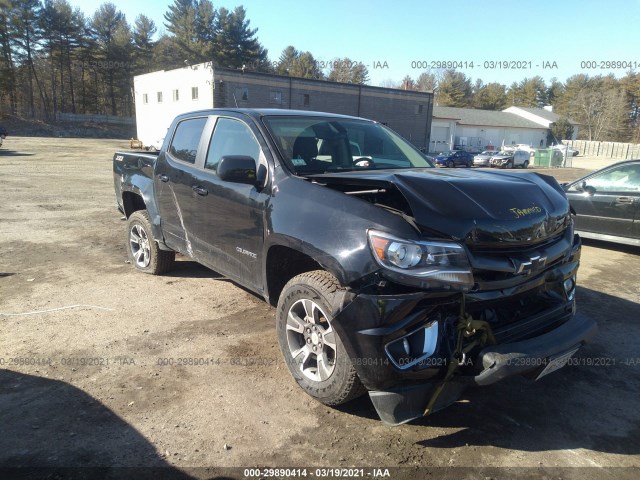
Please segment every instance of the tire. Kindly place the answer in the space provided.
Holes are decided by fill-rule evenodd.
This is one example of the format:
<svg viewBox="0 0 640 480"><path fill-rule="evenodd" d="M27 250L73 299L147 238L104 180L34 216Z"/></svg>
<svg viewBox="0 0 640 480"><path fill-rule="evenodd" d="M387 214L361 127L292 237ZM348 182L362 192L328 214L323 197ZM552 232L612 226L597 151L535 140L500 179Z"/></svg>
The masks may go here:
<svg viewBox="0 0 640 480"><path fill-rule="evenodd" d="M513 168L513 163L514 162L511 161L507 162L507 163L505 167L506 168L510 169Z"/></svg>
<svg viewBox="0 0 640 480"><path fill-rule="evenodd" d="M127 224L126 239L127 251L129 259L136 269L142 272L154 275L165 273L172 269L175 259L175 252L162 250L159 247L153 235L151 225L148 214L146 210L141 210L133 213L129 218Z"/></svg>
<svg viewBox="0 0 640 480"><path fill-rule="evenodd" d="M453 161L450 160L446 162L446 167L449 168L455 168L455 165Z"/></svg>
<svg viewBox="0 0 640 480"><path fill-rule="evenodd" d="M360 381L342 342L337 333L330 325L335 313L334 307L343 291L336 278L326 271L317 270L298 275L290 280L282 290L278 303L276 315L278 340L286 363L292 375L298 384L307 394L326 405L338 405L354 399L366 392Z"/></svg>
<svg viewBox="0 0 640 480"><path fill-rule="evenodd" d="M522 166L523 169L527 169L529 164L529 162L525 160Z"/></svg>

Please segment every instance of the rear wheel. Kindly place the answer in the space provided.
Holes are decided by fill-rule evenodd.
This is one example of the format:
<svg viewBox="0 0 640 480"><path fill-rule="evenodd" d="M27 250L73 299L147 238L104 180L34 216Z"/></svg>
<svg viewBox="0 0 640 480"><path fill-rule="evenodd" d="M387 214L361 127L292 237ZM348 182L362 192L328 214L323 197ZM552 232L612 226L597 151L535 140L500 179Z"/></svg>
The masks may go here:
<svg viewBox="0 0 640 480"><path fill-rule="evenodd" d="M326 405L339 405L359 396L366 391L360 381L342 342L332 325L336 305L343 290L334 276L325 271L318 270L297 275L286 284L279 298L277 310L277 331L280 347L291 374L302 389L308 394Z"/></svg>
<svg viewBox="0 0 640 480"><path fill-rule="evenodd" d="M529 162L528 161L524 161L522 168L525 169L527 169L529 164Z"/></svg>
<svg viewBox="0 0 640 480"><path fill-rule="evenodd" d="M173 267L175 259L175 252L162 250L159 247L153 235L151 225L148 214L145 209L135 212L129 217L127 227L127 251L130 262L139 270L145 273L156 275L164 273L168 271Z"/></svg>

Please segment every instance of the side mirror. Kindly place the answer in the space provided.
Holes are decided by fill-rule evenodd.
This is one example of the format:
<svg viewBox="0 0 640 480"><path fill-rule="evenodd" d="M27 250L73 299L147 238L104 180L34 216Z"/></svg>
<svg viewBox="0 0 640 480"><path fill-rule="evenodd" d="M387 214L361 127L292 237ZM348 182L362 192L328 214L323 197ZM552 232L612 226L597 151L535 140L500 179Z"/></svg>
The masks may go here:
<svg viewBox="0 0 640 480"><path fill-rule="evenodd" d="M256 164L254 159L248 156L240 155L228 155L221 158L217 167L217 173L221 180L229 182L256 185L257 181Z"/></svg>

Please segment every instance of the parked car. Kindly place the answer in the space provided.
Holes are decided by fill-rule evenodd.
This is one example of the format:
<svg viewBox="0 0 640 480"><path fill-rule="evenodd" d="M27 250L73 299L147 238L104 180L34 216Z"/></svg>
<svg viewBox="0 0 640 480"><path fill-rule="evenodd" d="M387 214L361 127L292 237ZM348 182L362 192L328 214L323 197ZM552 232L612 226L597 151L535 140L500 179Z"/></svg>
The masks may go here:
<svg viewBox="0 0 640 480"><path fill-rule="evenodd" d="M182 114L174 120L159 154L116 152L112 163L117 205L127 221L123 239L132 266L144 273L161 274L173 268L176 251L210 268L277 306L274 323L285 364L301 389L329 406L344 403L367 391L382 420L395 425L436 411L454 402L467 385L489 385L510 376L525 375L538 379L568 363L572 355L597 332L593 318L575 315L576 276L581 252L580 238L573 233L569 202L555 179L534 174L479 170L437 171L415 147L382 124L364 119L317 112L271 109L214 109ZM137 287L142 295L150 295L156 283L140 280ZM318 159L319 140L327 144L325 157ZM360 156L354 159L354 141ZM491 408L484 415L500 414Z"/></svg>
<svg viewBox="0 0 640 480"><path fill-rule="evenodd" d="M490 161L491 157L497 154L498 152L491 150L485 150L479 154L474 156L473 162L474 166L483 166L487 167L490 166Z"/></svg>
<svg viewBox="0 0 640 480"><path fill-rule="evenodd" d="M522 144L516 144L515 147L516 150L529 152L530 157L534 156L536 149L531 146L532 145Z"/></svg>
<svg viewBox="0 0 640 480"><path fill-rule="evenodd" d="M575 214L575 229L582 237L640 246L640 160L632 160L617 163L592 173L573 182L563 185Z"/></svg>
<svg viewBox="0 0 640 480"><path fill-rule="evenodd" d="M566 145L555 145L550 148L552 148L560 151L564 154L562 155L571 156L577 156L579 153L579 151L570 147Z"/></svg>
<svg viewBox="0 0 640 480"><path fill-rule="evenodd" d="M512 168L517 167L528 168L530 156L527 151L519 150L513 151L502 151L490 158L490 167L507 168Z"/></svg>
<svg viewBox="0 0 640 480"><path fill-rule="evenodd" d="M3 141L6 137L8 134L7 130L4 127L0 126L0 146L2 145Z"/></svg>
<svg viewBox="0 0 640 480"><path fill-rule="evenodd" d="M465 151L452 151L439 154L435 157L435 166L442 167L453 168L457 166L471 167L473 164L473 155Z"/></svg>

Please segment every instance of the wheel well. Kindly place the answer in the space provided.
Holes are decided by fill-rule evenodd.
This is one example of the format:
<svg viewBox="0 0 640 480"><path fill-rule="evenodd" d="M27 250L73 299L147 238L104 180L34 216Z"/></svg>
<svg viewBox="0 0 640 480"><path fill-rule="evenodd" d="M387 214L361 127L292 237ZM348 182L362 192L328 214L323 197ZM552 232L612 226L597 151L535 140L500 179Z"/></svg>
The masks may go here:
<svg viewBox="0 0 640 480"><path fill-rule="evenodd" d="M136 193L130 192L123 192L122 195L123 205L125 216L128 218L133 212L141 210L145 210L146 206L142 197Z"/></svg>
<svg viewBox="0 0 640 480"><path fill-rule="evenodd" d="M282 290L285 285L290 279L299 274L309 271L324 269L314 259L296 250L282 246L275 246L270 248L267 256L266 275L269 298L269 302L275 306Z"/></svg>

